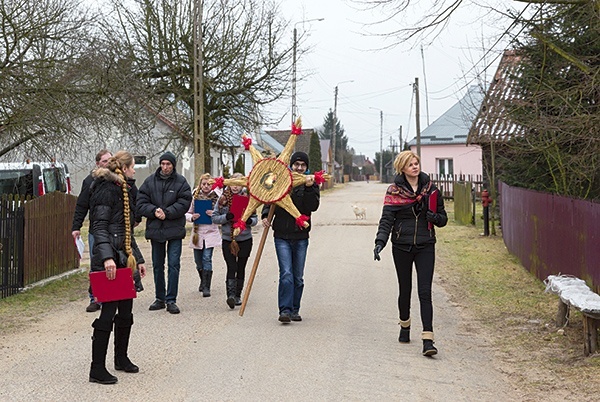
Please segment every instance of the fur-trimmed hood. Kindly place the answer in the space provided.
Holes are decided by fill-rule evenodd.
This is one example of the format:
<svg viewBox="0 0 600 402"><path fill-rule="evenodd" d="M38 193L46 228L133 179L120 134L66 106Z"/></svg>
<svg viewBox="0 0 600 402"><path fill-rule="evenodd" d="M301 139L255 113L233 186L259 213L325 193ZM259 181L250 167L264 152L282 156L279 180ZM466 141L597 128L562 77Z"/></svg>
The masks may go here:
<svg viewBox="0 0 600 402"><path fill-rule="evenodd" d="M115 183L119 185L120 187L123 183L123 178L119 175L117 173L113 172L106 168L98 167L98 168L94 169L92 173L92 175L95 179L97 178L101 178L107 181Z"/></svg>

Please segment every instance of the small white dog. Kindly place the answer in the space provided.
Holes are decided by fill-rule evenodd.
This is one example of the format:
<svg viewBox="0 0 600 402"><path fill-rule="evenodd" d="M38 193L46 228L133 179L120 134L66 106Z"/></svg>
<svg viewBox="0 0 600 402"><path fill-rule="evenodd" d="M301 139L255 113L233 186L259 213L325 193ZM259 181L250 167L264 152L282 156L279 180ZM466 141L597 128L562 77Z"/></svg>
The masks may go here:
<svg viewBox="0 0 600 402"><path fill-rule="evenodd" d="M357 205L354 205L352 206L356 219L366 219L366 208L362 207L358 207Z"/></svg>

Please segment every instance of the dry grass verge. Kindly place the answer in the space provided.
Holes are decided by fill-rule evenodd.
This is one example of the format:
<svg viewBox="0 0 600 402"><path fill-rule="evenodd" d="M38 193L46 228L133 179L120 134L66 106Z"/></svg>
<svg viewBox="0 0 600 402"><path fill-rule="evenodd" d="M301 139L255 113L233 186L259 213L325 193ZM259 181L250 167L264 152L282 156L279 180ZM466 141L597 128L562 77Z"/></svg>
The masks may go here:
<svg viewBox="0 0 600 402"><path fill-rule="evenodd" d="M597 400L600 389L600 377L597 372L600 367L600 355L583 357L583 327L581 314L575 310L571 311L570 324L560 332L555 325L558 299L556 295L545 293L543 283L524 269L517 259L510 254L505 247L501 236L482 237L480 228L453 224L452 203L448 204L450 218L448 227L439 230L437 252L437 274L442 284L451 295L452 301L462 306L469 321L479 329L477 336L485 336L492 341L501 362L501 369L512 377L524 393L523 400Z"/></svg>

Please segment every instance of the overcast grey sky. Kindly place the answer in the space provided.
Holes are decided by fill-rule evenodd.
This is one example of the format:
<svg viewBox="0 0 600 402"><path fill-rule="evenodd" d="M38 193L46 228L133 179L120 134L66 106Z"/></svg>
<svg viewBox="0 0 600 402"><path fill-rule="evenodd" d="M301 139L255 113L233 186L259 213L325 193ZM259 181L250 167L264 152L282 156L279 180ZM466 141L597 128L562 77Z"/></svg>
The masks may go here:
<svg viewBox="0 0 600 402"><path fill-rule="evenodd" d="M482 43L489 43L491 36L503 31L511 22L500 22L491 16L489 10L469 6L459 10L447 28L432 45L424 44L425 76L419 42L412 42L413 50L407 44L387 50L374 51L369 49L380 49L389 44L383 38L363 35L365 22L374 21L380 17L368 11L358 11L350 0L281 0L281 10L290 22L290 43L293 37L294 23L299 35L306 30L303 46L311 47L310 53L299 56L297 63L298 77L307 76L306 80L297 83L297 107L305 128L321 126L325 116L334 104L334 87L339 85L337 115L344 128L351 147L358 153L373 158L380 148L380 125L379 110L383 110L383 148L388 147L391 137L399 143L399 127L403 126L404 138L412 139L415 135L415 113L412 84L419 76L421 109L421 131L427 126L427 101L428 97L429 122L433 122L464 95L469 81L487 64L482 62L473 70L473 64L483 56ZM289 129L291 122L291 99L270 108L276 116L286 114L280 126L268 128ZM485 57L490 61L503 49L502 43ZM406 23L417 21L415 16L403 14ZM487 82L494 72L497 62L487 70ZM305 23L298 22L316 18L325 20ZM425 80L427 85L427 98L425 94Z"/></svg>

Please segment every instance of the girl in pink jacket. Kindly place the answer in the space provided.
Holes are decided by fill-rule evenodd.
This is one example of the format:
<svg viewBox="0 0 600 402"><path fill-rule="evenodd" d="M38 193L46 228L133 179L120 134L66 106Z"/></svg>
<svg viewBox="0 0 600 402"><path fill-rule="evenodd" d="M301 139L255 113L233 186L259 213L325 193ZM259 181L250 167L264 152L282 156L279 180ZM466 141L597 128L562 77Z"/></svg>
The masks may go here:
<svg viewBox="0 0 600 402"><path fill-rule="evenodd" d="M200 278L199 292L202 292L203 297L210 297L210 289L213 272L212 267L212 258L214 247L221 246L221 238L218 226L212 223L209 218L209 223L194 224L192 234L190 238L190 247L194 249L194 259ZM210 218L213 212L214 206L218 199L218 195L212 191L209 182L211 178L210 174L206 173L201 176L200 182L193 191L193 197L192 202L186 216L187 221L193 222L200 218L202 213ZM202 211L195 211L195 200L211 200L210 207Z"/></svg>

